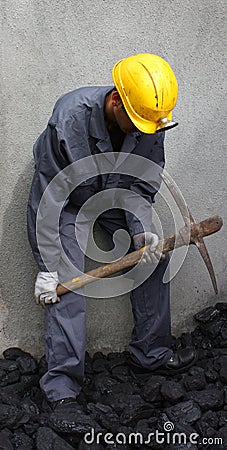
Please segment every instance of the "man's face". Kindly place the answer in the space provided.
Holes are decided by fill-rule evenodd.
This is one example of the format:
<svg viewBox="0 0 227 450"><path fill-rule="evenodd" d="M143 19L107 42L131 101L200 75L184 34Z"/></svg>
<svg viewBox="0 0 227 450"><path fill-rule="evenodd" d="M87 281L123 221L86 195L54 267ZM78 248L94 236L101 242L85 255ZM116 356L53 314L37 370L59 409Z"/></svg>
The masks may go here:
<svg viewBox="0 0 227 450"><path fill-rule="evenodd" d="M116 122L122 131L127 134L128 133L132 133L138 131L138 130L133 123L126 112L123 105L120 97L117 91L113 97L113 101L112 103L113 107L113 111L115 118Z"/></svg>
<svg viewBox="0 0 227 450"><path fill-rule="evenodd" d="M121 105L121 107L116 108L114 111L116 121L118 125L124 133L132 133L138 131L138 130L133 123L127 114L123 107L123 105Z"/></svg>

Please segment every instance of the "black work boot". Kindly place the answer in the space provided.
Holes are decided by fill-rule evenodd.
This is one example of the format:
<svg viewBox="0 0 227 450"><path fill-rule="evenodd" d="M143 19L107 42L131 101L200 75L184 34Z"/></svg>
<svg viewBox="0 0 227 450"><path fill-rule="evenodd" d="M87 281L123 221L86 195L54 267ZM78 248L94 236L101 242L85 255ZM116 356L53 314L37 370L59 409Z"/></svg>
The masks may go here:
<svg viewBox="0 0 227 450"><path fill-rule="evenodd" d="M75 397L67 397L69 398L64 398L56 401L50 402L49 401L52 410L54 411L58 410L67 406L70 406L76 403L74 402L77 402L77 398Z"/></svg>
<svg viewBox="0 0 227 450"><path fill-rule="evenodd" d="M43 399L42 406L42 410L45 412L51 412L57 410L64 407L65 406L77 403L77 398L75 397L71 397L60 399L56 401L52 401L48 400L46 397Z"/></svg>
<svg viewBox="0 0 227 450"><path fill-rule="evenodd" d="M190 347L182 349L181 349L174 353L173 354L167 362L159 367L154 371L154 373L164 375L173 375L187 371L192 365L194 365L197 359L197 355L195 349Z"/></svg>
<svg viewBox="0 0 227 450"><path fill-rule="evenodd" d="M174 353L172 355L167 361L167 362L163 364L155 369L149 369L145 368L140 365L138 360L134 356L131 356L129 364L134 374L145 376L153 374L164 375L173 375L187 371L192 365L194 365L197 359L197 355L194 348L189 347L187 348L181 349Z"/></svg>
<svg viewBox="0 0 227 450"><path fill-rule="evenodd" d="M71 397L67 398L64 398L52 403L52 411L48 415L47 419L49 427L54 429L58 433L63 433L67 434L74 435L77 440L80 435L82 437L85 433L90 432L92 428L97 431L100 430L100 426L83 408L79 403L75 397Z"/></svg>

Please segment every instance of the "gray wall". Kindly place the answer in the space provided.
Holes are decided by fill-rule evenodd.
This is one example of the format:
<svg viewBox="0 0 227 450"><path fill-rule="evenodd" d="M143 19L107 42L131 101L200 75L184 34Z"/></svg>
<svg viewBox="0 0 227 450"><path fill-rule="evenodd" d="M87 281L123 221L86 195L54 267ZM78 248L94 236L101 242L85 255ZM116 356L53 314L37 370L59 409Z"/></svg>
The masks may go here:
<svg viewBox="0 0 227 450"><path fill-rule="evenodd" d="M1 350L16 345L37 355L42 355L44 346L43 324L44 318L43 311L33 303L33 286L37 270L26 239L26 203L33 172L32 145L45 126L55 102L60 95L79 86L111 83L111 68L118 59L135 53L146 52L156 53L167 59L174 69L180 84L179 100L175 112L175 117L180 123L179 127L169 132L166 138L166 167L180 187L195 217L199 220L214 214L225 215L226 187L225 143L224 82L224 0L162 0L111 0L85 0L52 1L40 0L1 0L1 126L1 175L0 180L2 195L0 231L1 235L1 271L0 336ZM225 229L206 240L215 269L220 292L218 296L214 294L202 260L195 248L190 248L183 265L172 283L172 311L173 333L179 333L193 326L192 315L201 308L224 300L226 289L226 251ZM118 350L126 347L132 325L129 298L124 298L88 301L87 340L89 350ZM161 197L155 204L168 232L168 216L164 202Z"/></svg>

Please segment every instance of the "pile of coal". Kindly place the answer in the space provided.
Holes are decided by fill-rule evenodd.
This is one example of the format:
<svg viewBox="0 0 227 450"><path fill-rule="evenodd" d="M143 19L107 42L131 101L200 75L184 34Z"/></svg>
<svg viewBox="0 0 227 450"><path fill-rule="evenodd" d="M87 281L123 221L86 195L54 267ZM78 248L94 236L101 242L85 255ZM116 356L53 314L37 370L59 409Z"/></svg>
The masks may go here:
<svg viewBox="0 0 227 450"><path fill-rule="evenodd" d="M195 316L198 326L190 333L184 333L178 338L173 338L173 350L193 345L197 350L198 358L196 364L185 373L172 376L163 376L152 373L148 376L142 377L133 373L128 363L129 352L103 354L99 352L91 356L86 353L84 386L77 402L59 410L52 411L45 404L39 386L39 379L47 369L44 356L38 361L30 354L18 348L9 348L3 352L3 357L0 361L0 450L107 450L168 449L172 450L195 449L220 450L226 448L227 422L227 304L218 303L214 306L204 309Z"/></svg>

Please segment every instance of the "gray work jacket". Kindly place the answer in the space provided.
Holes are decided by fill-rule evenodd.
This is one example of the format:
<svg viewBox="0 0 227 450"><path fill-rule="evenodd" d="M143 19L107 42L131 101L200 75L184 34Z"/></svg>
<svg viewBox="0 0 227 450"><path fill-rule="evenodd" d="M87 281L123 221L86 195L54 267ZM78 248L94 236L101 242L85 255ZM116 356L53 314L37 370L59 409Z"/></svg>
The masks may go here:
<svg viewBox="0 0 227 450"><path fill-rule="evenodd" d="M46 188L53 178L69 165L86 157L102 153L109 157L113 151L108 131L105 124L104 107L106 95L112 90L112 86L101 86L96 87L86 87L77 89L62 96L57 102L47 126L34 145L35 172L29 195L27 220L29 241L35 258L40 270L47 270L47 266L42 259L37 241L36 230L36 223L37 213L42 196ZM128 228L131 236L144 231L139 219L142 214L146 224L146 231L151 230L151 206L160 183L156 175L156 184L151 186L139 178L128 175L110 172L93 177L89 175L89 179L71 193L68 197L67 202L72 202L78 210L84 202L95 193L112 188L122 188L138 194L147 201L140 211L140 204L138 200L136 214L131 213L127 211L126 204L122 204ZM126 134L121 150L122 154L134 154L155 162L159 167L164 167L164 132L150 135L138 132ZM59 243L55 242L49 223L43 226L43 233L48 244L52 248L51 259L48 263L48 270L56 270L60 257ZM55 195L52 207L57 206L58 200Z"/></svg>

